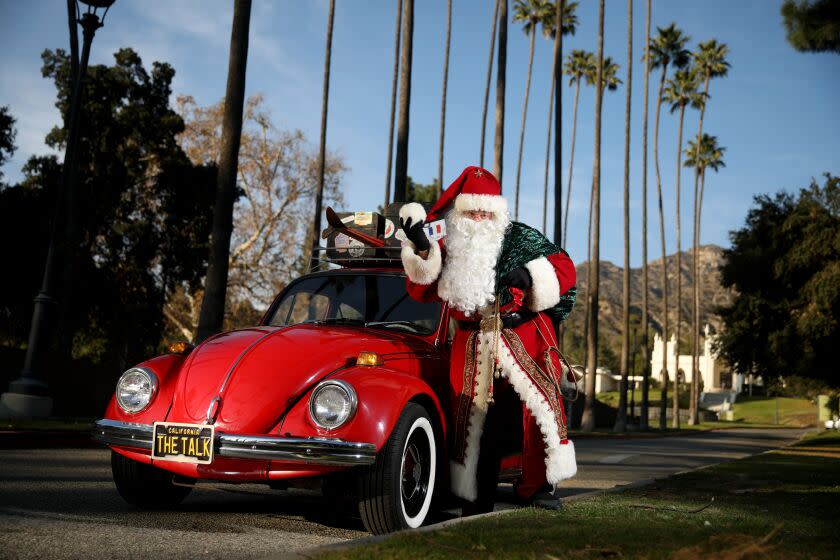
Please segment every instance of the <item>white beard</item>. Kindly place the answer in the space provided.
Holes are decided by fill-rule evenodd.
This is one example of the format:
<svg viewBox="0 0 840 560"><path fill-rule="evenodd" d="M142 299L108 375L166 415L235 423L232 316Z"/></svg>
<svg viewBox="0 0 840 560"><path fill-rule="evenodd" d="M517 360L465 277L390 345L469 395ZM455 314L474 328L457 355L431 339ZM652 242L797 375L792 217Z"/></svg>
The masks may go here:
<svg viewBox="0 0 840 560"><path fill-rule="evenodd" d="M495 300L495 288L496 266L500 254L505 231L510 223L507 213L495 213L492 219L477 221L472 220L454 208L446 216L446 228L447 234L445 239L446 257L438 282L438 295L454 307L469 316Z"/></svg>

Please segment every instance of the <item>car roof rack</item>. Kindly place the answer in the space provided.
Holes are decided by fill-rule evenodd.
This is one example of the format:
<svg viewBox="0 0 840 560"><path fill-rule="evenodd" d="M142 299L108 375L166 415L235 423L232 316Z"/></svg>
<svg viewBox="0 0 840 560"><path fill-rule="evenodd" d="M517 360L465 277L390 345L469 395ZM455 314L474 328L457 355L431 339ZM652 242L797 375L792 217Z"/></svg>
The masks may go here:
<svg viewBox="0 0 840 560"><path fill-rule="evenodd" d="M325 247L319 246L315 250L319 255L318 263L311 267L309 272L315 272L334 269L334 266L347 269L382 268L404 268L399 254L402 248L398 246L375 247L369 246L359 247L359 249L366 249L375 250L375 256L363 256L355 257L351 255L336 257L334 247Z"/></svg>

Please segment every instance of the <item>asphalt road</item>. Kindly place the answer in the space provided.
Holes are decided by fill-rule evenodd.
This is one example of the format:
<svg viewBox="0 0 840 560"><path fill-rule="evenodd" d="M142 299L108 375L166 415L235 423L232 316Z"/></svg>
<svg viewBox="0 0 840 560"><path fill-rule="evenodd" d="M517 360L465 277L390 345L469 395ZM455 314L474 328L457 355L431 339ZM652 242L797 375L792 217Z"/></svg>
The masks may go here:
<svg viewBox="0 0 840 560"><path fill-rule="evenodd" d="M101 449L32 449L24 450L0 450L0 558L84 558L88 559L137 558L223 558L227 560L268 556L366 536L359 520L344 515L314 491L299 490L277 491L261 485L200 484L177 511L147 512L129 507L116 492L111 479L108 450ZM603 489L742 457L793 442L804 430L729 430L678 437L633 439L589 439L576 442L579 476L563 484L562 496ZM504 501L510 490L500 486L499 499ZM449 518L452 512L440 514L438 520ZM498 510L513 506L500 502Z"/></svg>

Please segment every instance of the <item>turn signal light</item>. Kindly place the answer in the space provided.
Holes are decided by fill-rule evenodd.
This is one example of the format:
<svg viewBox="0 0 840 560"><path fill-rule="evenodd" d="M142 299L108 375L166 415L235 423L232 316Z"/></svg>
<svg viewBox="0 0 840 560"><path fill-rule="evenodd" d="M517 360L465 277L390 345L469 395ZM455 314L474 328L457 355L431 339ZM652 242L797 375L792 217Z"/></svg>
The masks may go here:
<svg viewBox="0 0 840 560"><path fill-rule="evenodd" d="M363 351L359 353L357 358L356 365L369 366L377 366L382 364L381 360L377 353L371 352Z"/></svg>
<svg viewBox="0 0 840 560"><path fill-rule="evenodd" d="M172 343L168 347L168 352L175 354L189 354L194 347L192 344L182 341Z"/></svg>

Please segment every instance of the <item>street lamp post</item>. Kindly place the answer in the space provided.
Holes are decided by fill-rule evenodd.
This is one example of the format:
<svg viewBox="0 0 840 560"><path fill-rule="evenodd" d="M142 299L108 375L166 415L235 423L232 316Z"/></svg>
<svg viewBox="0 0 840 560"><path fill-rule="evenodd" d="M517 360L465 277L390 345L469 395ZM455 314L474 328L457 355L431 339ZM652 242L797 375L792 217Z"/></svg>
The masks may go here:
<svg viewBox="0 0 840 560"><path fill-rule="evenodd" d="M44 376L43 364L54 334L57 310L61 307L56 284L63 260L64 268L71 267L75 235L76 205L76 179L79 127L79 117L82 93L82 82L87 71L91 45L96 30L103 26L105 15L115 0L76 0L76 20L83 30L83 46L78 74L73 85L69 117L67 121L68 133L56 214L52 224L50 240L41 288L34 300L34 309L24 366L20 373L20 377L10 383L9 391L0 396L0 417L43 417L50 415L52 403ZM68 227L62 232L63 217ZM86 6L83 12L80 3ZM69 287L65 286L65 296Z"/></svg>

